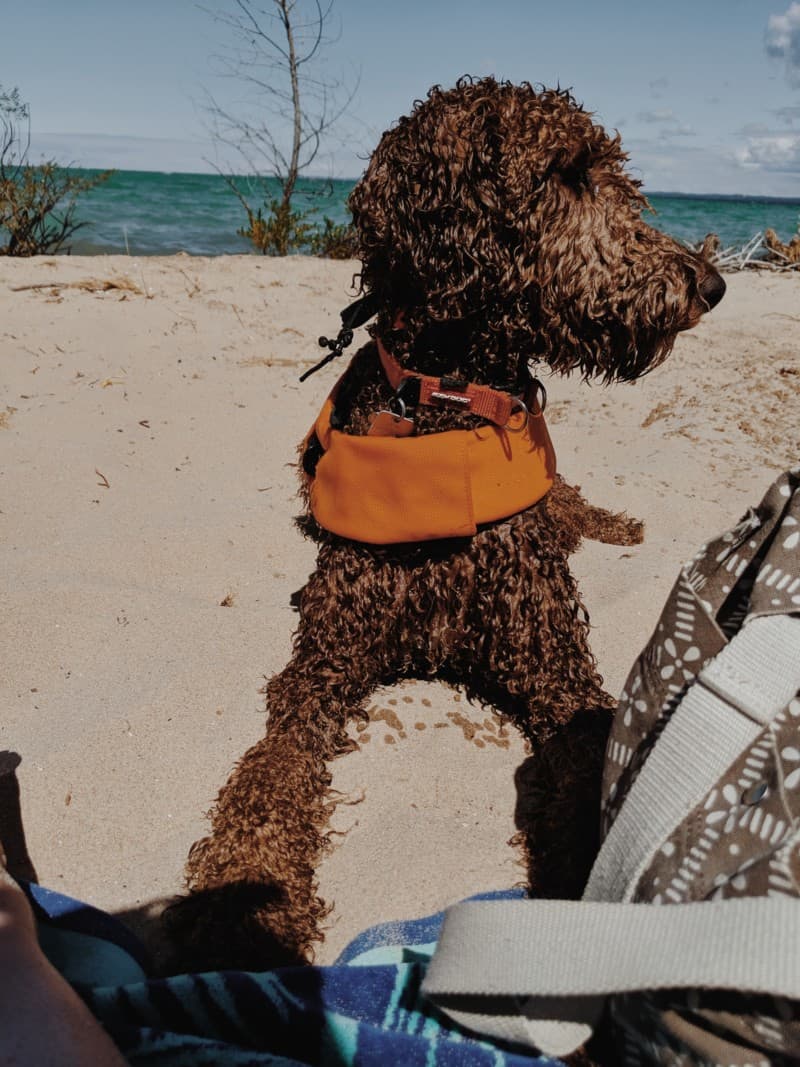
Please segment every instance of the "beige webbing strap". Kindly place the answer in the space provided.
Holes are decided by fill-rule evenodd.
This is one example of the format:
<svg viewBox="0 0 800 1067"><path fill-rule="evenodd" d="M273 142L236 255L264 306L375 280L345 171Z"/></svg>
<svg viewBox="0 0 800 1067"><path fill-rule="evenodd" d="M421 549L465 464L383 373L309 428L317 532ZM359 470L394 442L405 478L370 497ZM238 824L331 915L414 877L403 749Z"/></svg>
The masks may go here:
<svg viewBox="0 0 800 1067"><path fill-rule="evenodd" d="M757 617L747 622L729 644L699 673L659 737L625 799L595 861L583 900L619 901L632 899L640 878L660 848L678 826L692 813L732 764L800 690L800 618L784 615Z"/></svg>
<svg viewBox="0 0 800 1067"><path fill-rule="evenodd" d="M608 993L669 987L735 989L800 998L800 956L787 947L800 944L800 901L793 898L762 898L663 906L627 903L652 856L732 764L800 689L800 618L778 615L752 618L718 656L700 672L656 742L601 848L583 901L470 902L451 908L422 989L443 1011L470 1029L557 1055L568 1054L587 1040Z"/></svg>
<svg viewBox="0 0 800 1067"><path fill-rule="evenodd" d="M800 998L800 954L793 950L800 942L800 901L787 897L764 897L659 907L648 904L593 903L569 901L526 901L466 902L448 910L439 943L423 984L423 992L441 1009L464 1026L499 1039L530 1045L552 1055L566 1055L588 1039L608 994L668 988L713 988Z"/></svg>

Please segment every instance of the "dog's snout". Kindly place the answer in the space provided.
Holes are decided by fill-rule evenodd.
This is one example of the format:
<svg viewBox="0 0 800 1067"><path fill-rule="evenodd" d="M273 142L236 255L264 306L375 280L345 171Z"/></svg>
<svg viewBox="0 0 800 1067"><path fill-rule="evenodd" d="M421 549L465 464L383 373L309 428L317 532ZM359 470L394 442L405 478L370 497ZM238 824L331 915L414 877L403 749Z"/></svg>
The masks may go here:
<svg viewBox="0 0 800 1067"><path fill-rule="evenodd" d="M720 302L726 291L726 284L720 274L715 271L707 271L698 284L698 290L701 297L710 309L714 307Z"/></svg>

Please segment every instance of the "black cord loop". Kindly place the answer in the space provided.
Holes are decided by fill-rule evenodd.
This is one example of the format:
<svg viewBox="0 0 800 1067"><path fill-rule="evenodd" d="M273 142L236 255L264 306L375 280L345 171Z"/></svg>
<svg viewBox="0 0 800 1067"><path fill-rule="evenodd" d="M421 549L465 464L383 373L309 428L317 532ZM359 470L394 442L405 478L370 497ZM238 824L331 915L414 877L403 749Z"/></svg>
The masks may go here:
<svg viewBox="0 0 800 1067"><path fill-rule="evenodd" d="M322 335L318 340L319 347L330 349L328 354L315 365L301 375L299 381L303 382L334 359L343 354L343 350L352 343L355 329L363 325L376 314L379 308L378 301L374 294L367 294L344 309L340 314L342 325L336 338L332 340Z"/></svg>

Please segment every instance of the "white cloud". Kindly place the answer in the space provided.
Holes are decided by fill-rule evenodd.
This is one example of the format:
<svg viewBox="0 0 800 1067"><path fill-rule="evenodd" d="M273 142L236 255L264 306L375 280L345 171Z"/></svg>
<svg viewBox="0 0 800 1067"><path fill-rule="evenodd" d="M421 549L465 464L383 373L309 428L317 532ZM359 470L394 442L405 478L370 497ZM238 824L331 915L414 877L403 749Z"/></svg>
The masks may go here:
<svg viewBox="0 0 800 1067"><path fill-rule="evenodd" d="M798 183L797 168L793 171L787 166L765 166L756 150L746 156L743 148L735 157L732 150L720 144L703 144L702 139L665 142L663 138L646 139L630 138L624 142L631 158L631 168L635 176L643 179L646 191L668 191L703 194L724 194L778 196L796 196Z"/></svg>
<svg viewBox="0 0 800 1067"><path fill-rule="evenodd" d="M757 168L769 171L786 172L800 174L800 134L780 133L747 138L747 143L736 150L735 157L740 165L747 168Z"/></svg>
<svg viewBox="0 0 800 1067"><path fill-rule="evenodd" d="M800 3L794 1L784 14L769 16L766 38L766 51L771 57L785 60L787 77L791 85L800 87Z"/></svg>

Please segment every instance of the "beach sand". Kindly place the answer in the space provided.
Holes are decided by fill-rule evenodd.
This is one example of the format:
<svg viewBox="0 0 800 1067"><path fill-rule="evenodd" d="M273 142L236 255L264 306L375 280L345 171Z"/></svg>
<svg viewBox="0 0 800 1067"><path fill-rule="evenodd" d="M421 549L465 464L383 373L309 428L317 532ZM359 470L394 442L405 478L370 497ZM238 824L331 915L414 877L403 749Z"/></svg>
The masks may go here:
<svg viewBox="0 0 800 1067"><path fill-rule="evenodd" d="M0 259L0 546L4 596L0 640L0 748L18 753L22 820L29 853L42 883L144 924L181 885L183 861L233 763L264 731L262 680L286 664L297 617L290 601L314 567L314 546L296 531L295 449L340 370L330 366L300 386L297 374L318 360L317 335L335 333L357 264L315 260L177 256L152 260L123 257ZM669 363L636 384L609 388L549 379L549 422L562 473L598 505L624 510L646 521L646 542L635 549L588 543L572 560L593 624L593 647L610 691L619 691L632 660L648 637L681 562L758 500L775 473L800 461L800 348L800 277L763 272L728 276L729 295L693 332L680 337ZM379 692L359 751L335 763L334 786L354 800L334 815L340 843L319 870L323 895L337 904L319 960L330 963L353 933L374 922L422 915L476 891L512 886L523 876L512 848L515 771L525 754L517 735L499 736L491 715L442 685L417 683ZM117 280L137 288L94 292L75 283Z"/></svg>

